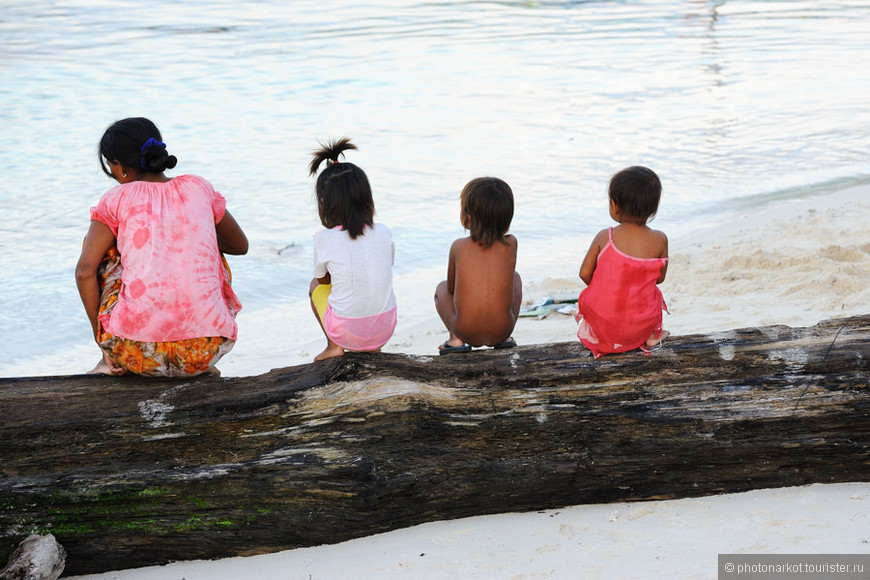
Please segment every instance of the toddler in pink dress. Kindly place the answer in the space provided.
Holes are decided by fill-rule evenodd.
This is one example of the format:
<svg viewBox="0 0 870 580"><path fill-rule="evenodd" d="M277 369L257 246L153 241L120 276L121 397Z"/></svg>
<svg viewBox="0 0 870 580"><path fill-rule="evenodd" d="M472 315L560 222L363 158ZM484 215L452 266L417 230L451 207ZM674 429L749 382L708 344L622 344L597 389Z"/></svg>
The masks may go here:
<svg viewBox="0 0 870 580"><path fill-rule="evenodd" d="M659 344L669 333L662 328L662 310L667 310L662 294L657 285L665 280L668 262L668 242L665 233L649 228L646 224L656 213L661 193L661 184L657 175L649 168L634 166L621 171L611 178L609 192L611 217L621 225L602 230L596 235L582 263L580 276L587 285L578 298L578 338L597 358L605 354L623 352L641 348L648 354L649 349Z"/></svg>

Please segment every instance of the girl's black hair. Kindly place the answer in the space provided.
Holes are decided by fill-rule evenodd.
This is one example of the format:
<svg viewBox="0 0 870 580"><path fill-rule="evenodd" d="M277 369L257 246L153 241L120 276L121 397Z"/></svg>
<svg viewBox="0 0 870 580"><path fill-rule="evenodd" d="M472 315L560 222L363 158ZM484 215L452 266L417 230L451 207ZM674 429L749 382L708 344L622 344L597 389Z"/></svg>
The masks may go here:
<svg viewBox="0 0 870 580"><path fill-rule="evenodd" d="M122 167L159 174L176 166L177 158L167 153L165 144L161 143L161 135L156 125L147 118L139 117L132 117L117 121L108 127L102 136L99 146L99 159L102 169L108 176L113 177L104 160L119 162ZM150 146L144 147L150 138L154 140Z"/></svg>
<svg viewBox="0 0 870 580"><path fill-rule="evenodd" d="M658 176L651 169L641 166L632 166L618 172L611 178L609 188L609 197L618 207L621 214L628 218L645 224L656 214L661 195L662 186Z"/></svg>
<svg viewBox="0 0 870 580"><path fill-rule="evenodd" d="M345 137L325 145L321 144L321 148L314 152L312 161L309 166L310 175L315 175L322 162L327 161L327 165L317 178L315 189L318 205L318 211L321 222L327 228L342 226L353 240L362 235L366 227L373 227L375 211L371 188L366 174L358 167L350 162L338 162L339 156L343 156L344 151L358 148Z"/></svg>
<svg viewBox="0 0 870 580"><path fill-rule="evenodd" d="M505 235L509 229L514 213L514 200L512 191L509 185L501 179L493 177L479 177L467 182L460 195L460 202L461 206L460 217L463 226L470 230L470 236L473 241L487 248L497 241L506 244Z"/></svg>

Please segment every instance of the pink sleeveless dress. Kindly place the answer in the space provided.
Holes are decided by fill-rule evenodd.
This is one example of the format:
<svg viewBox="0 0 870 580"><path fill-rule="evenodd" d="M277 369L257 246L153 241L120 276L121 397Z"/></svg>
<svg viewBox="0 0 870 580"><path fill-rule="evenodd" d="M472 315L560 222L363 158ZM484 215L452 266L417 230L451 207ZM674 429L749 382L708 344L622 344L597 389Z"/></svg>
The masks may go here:
<svg viewBox="0 0 870 580"><path fill-rule="evenodd" d="M641 259L630 256L622 252L613 244L611 228L607 245L600 251L591 283L579 296L577 318L580 324L576 335L597 359L604 354L629 351L640 347L645 349L645 342L653 332L658 337L662 330L662 310L668 310L656 282L668 258Z"/></svg>

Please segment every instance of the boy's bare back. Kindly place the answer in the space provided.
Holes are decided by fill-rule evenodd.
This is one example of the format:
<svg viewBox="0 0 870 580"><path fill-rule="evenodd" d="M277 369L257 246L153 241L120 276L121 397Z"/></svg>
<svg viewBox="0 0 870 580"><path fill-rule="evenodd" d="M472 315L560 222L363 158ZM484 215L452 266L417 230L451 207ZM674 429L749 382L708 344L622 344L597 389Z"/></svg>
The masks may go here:
<svg viewBox="0 0 870 580"><path fill-rule="evenodd" d="M504 242L497 241L486 248L467 237L456 240L451 247L449 259L447 284L448 292L452 295L455 312L454 329L456 335L472 346L497 345L509 338L515 326L521 300L521 283L515 270L517 254L517 239L509 234L504 237Z"/></svg>
<svg viewBox="0 0 870 580"><path fill-rule="evenodd" d="M450 335L447 341L439 347L440 353L467 352L474 346L491 346L501 348L515 345L515 341L508 341L517 320L522 299L522 286L520 277L515 271L517 252L517 239L508 233L514 210L513 193L508 184L496 177L480 177L468 181L460 195L460 221L471 236L455 240L450 249L447 278L437 285L435 295L435 306Z"/></svg>

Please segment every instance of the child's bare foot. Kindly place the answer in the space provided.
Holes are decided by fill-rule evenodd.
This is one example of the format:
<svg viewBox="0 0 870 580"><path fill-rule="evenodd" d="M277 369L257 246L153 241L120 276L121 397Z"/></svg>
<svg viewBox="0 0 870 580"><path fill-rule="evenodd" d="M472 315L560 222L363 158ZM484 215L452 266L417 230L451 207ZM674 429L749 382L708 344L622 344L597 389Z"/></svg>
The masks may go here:
<svg viewBox="0 0 870 580"><path fill-rule="evenodd" d="M342 356L343 356L344 352L343 348L337 345L329 344L324 350L314 358L314 362Z"/></svg>
<svg viewBox="0 0 870 580"><path fill-rule="evenodd" d="M470 352L473 348L458 338L452 336L438 347L439 351L439 355L454 353L461 353Z"/></svg>
<svg viewBox="0 0 870 580"><path fill-rule="evenodd" d="M647 347L653 347L659 345L663 341L669 336L670 336L670 332L666 330L662 330L660 336L657 338L653 332L645 343Z"/></svg>
<svg viewBox="0 0 870 580"><path fill-rule="evenodd" d="M107 361L105 357L99 361L95 367L85 374L101 374L117 376L118 375L122 375L126 373L126 369L117 365L110 360Z"/></svg>
<svg viewBox="0 0 870 580"><path fill-rule="evenodd" d="M450 347L461 347L466 344L460 339L456 337L451 336L449 339L439 346L439 350Z"/></svg>
<svg viewBox="0 0 870 580"><path fill-rule="evenodd" d="M111 375L112 373L108 366L105 362L101 359L94 368L87 372L86 374L102 374Z"/></svg>

